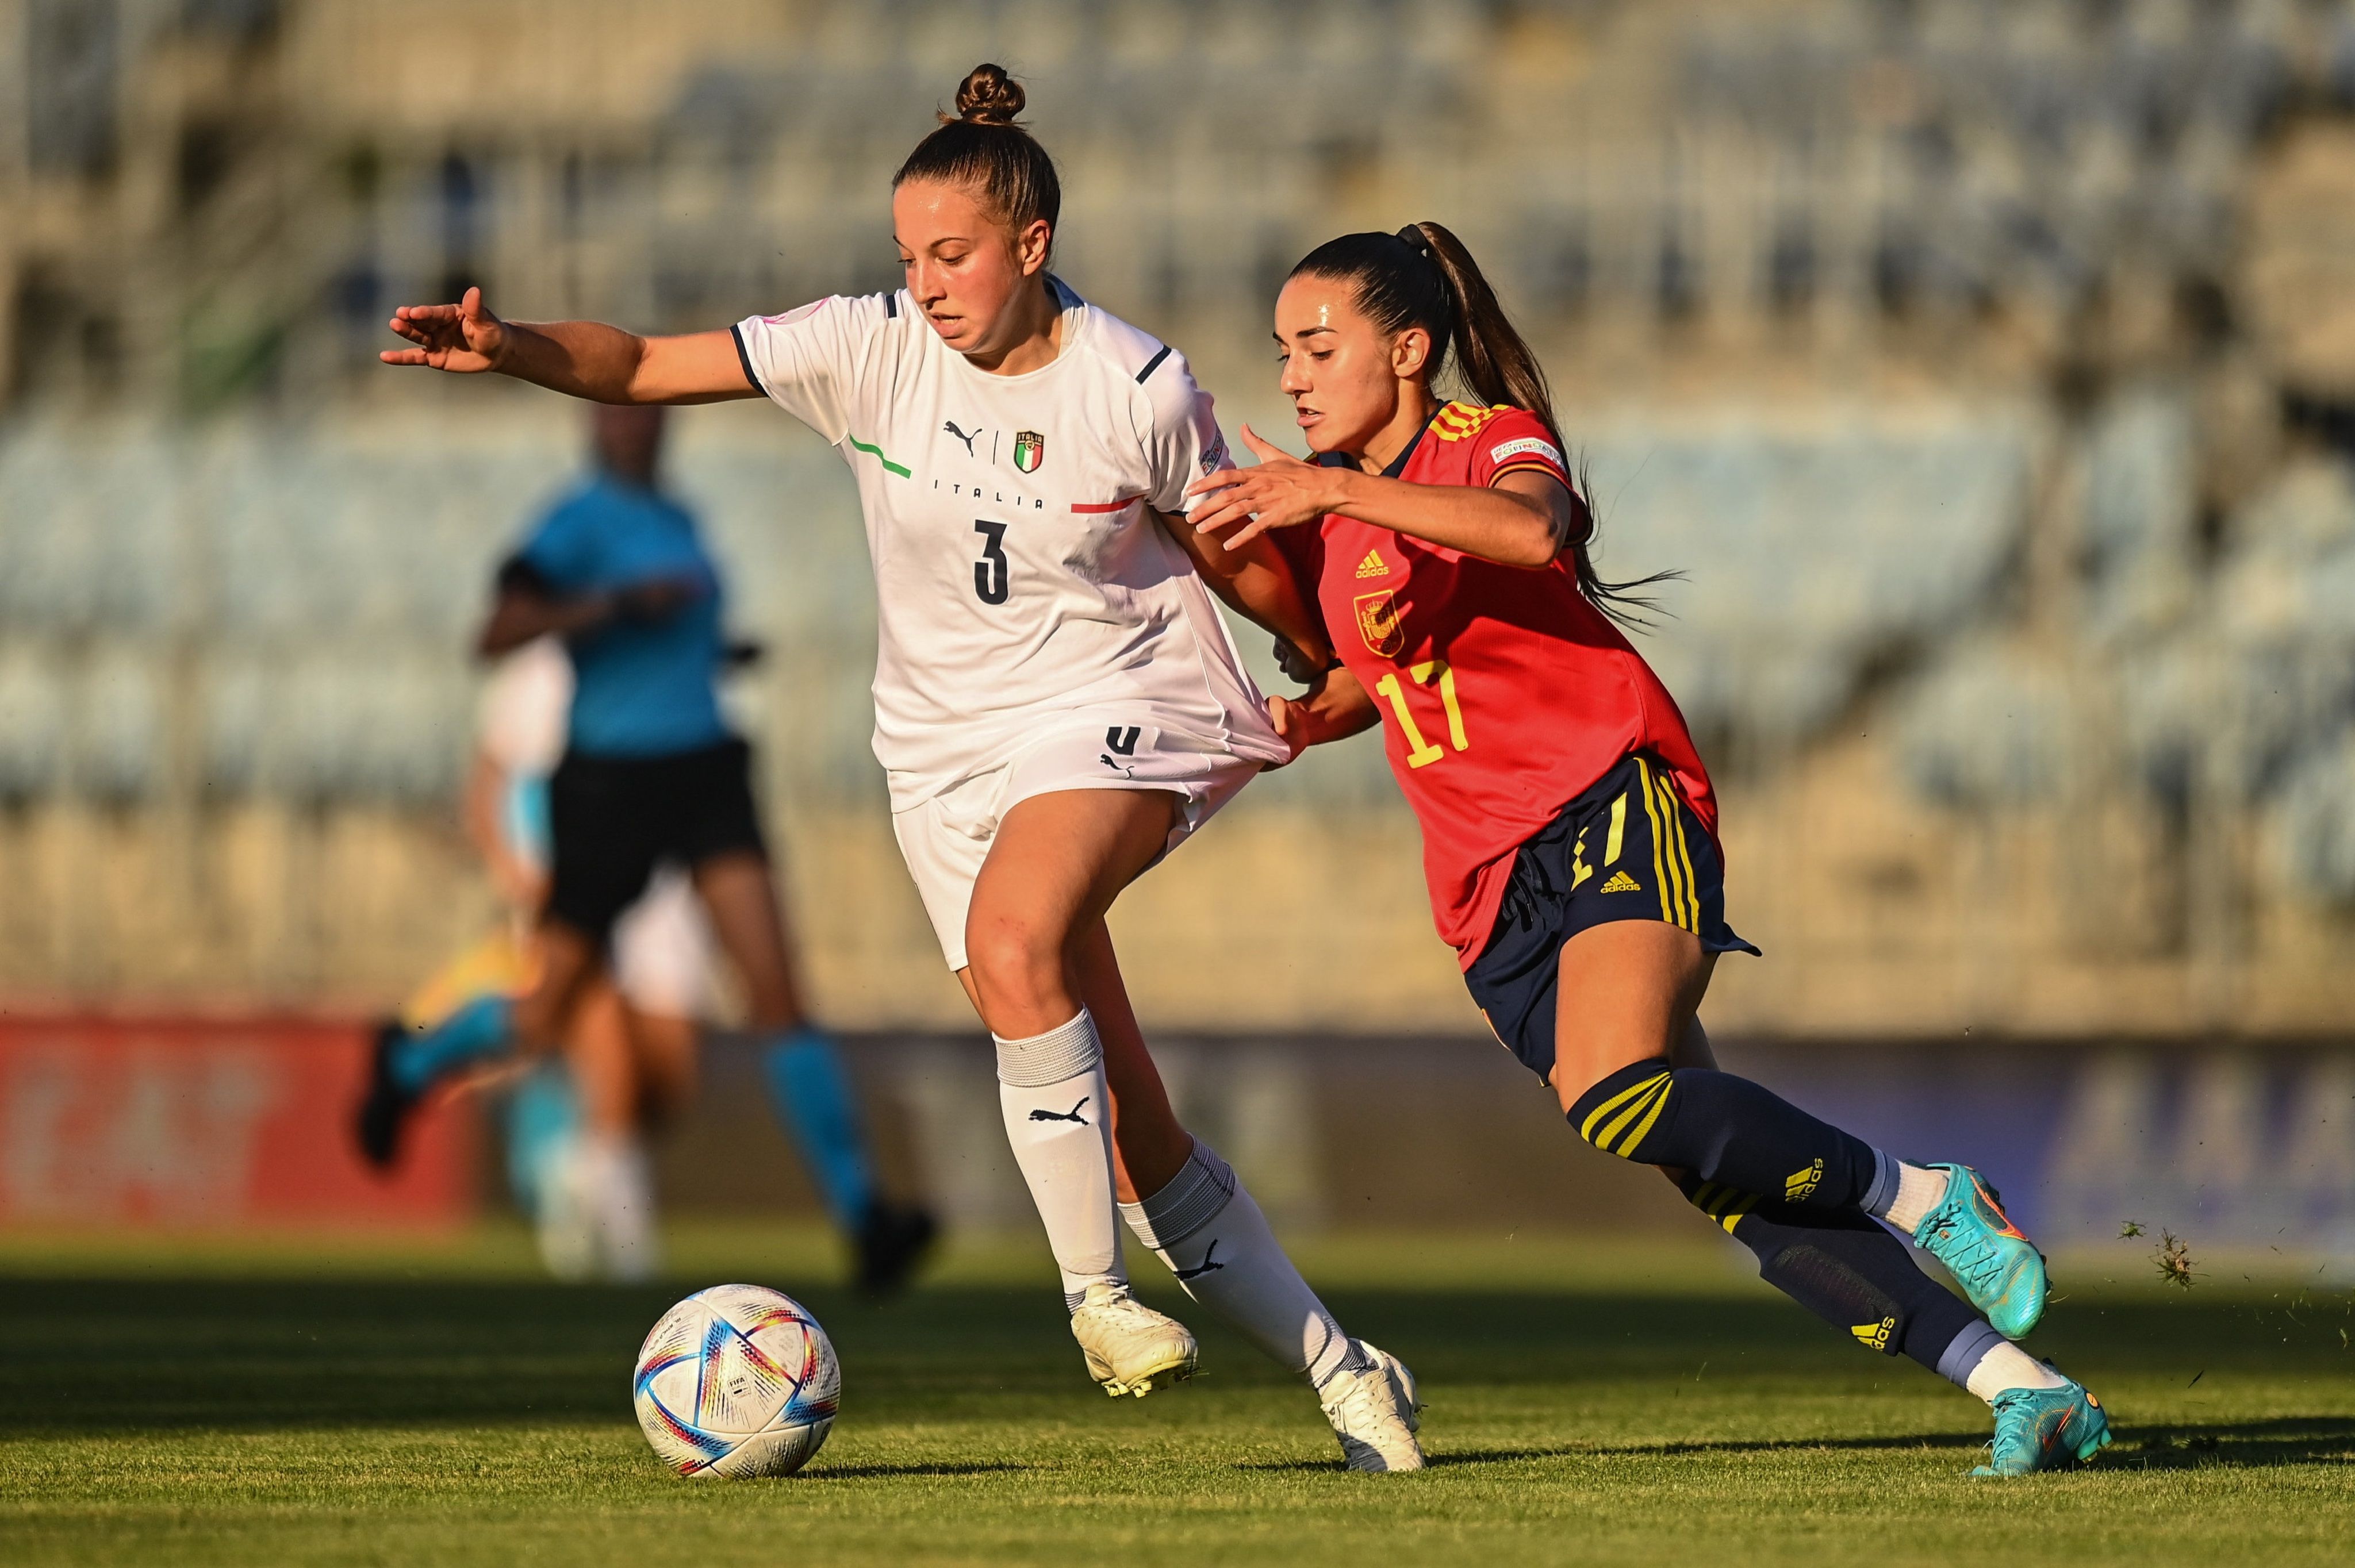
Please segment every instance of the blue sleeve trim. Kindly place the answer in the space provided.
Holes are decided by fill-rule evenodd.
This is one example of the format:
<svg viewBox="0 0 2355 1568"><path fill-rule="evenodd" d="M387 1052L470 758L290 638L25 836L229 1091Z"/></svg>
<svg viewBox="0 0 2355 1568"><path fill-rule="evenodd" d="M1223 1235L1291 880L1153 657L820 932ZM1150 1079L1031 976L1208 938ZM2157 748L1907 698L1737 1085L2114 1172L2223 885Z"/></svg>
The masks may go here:
<svg viewBox="0 0 2355 1568"><path fill-rule="evenodd" d="M897 292L885 295L886 304L887 319L896 319L898 313L897 303Z"/></svg>
<svg viewBox="0 0 2355 1568"><path fill-rule="evenodd" d="M740 361L740 365L749 386L757 392L767 397L767 390L755 371L739 325L732 324L729 330Z"/></svg>
<svg viewBox="0 0 2355 1568"><path fill-rule="evenodd" d="M1169 345L1164 344L1159 350L1144 366L1135 376L1136 383L1142 385L1168 356L1172 351Z"/></svg>

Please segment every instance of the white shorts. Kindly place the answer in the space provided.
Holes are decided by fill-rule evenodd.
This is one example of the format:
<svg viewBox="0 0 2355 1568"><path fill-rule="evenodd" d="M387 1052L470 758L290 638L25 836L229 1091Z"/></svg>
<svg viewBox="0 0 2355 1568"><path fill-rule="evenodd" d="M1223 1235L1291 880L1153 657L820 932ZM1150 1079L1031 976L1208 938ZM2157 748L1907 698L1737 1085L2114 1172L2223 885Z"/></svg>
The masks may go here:
<svg viewBox="0 0 2355 1568"><path fill-rule="evenodd" d="M1062 729L1047 734L993 768L970 776L941 794L892 816L895 835L951 969L967 967L964 935L973 888L1004 815L1022 800L1050 792L1091 789L1168 791L1183 803L1162 853L1165 856L1227 802L1263 765L1257 759L1237 756L1223 745L1146 726L1116 725L1106 728Z"/></svg>
<svg viewBox="0 0 2355 1568"><path fill-rule="evenodd" d="M687 872L675 863L658 864L645 893L618 917L611 937L611 965L615 984L631 1008L660 1017L702 1019L712 1016L718 1001L714 977L714 941L705 911Z"/></svg>

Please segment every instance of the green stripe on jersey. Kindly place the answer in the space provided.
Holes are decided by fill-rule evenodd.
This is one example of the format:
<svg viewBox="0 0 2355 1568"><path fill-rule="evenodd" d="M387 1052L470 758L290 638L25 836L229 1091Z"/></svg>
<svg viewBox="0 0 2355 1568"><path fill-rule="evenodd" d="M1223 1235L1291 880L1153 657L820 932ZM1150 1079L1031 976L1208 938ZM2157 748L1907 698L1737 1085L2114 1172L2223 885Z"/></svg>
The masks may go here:
<svg viewBox="0 0 2355 1568"><path fill-rule="evenodd" d="M911 476L911 471L889 460L879 447L858 440L855 436L847 438L850 445L875 457L887 472L904 478Z"/></svg>

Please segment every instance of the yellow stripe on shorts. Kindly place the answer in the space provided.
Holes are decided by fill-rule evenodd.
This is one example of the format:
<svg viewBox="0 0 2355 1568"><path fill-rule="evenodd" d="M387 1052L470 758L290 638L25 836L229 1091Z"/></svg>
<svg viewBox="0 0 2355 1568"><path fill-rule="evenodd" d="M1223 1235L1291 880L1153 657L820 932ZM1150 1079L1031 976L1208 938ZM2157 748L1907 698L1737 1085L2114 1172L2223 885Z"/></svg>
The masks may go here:
<svg viewBox="0 0 2355 1568"><path fill-rule="evenodd" d="M1688 916L1687 906L1692 903L1689 862L1679 863L1678 853L1682 826L1677 798L1663 779L1657 779L1646 760L1639 757L1637 762L1648 817L1653 830L1656 874L1659 877L1664 922L1698 933L1698 920Z"/></svg>
<svg viewBox="0 0 2355 1568"><path fill-rule="evenodd" d="M1640 792L1650 830L1655 883L1661 900L1663 921L1678 925L1668 885L1668 876L1664 854L1663 832L1657 802L1651 789L1648 767L1642 758L1637 757Z"/></svg>
<svg viewBox="0 0 2355 1568"><path fill-rule="evenodd" d="M1672 779L1664 775L1660 783L1666 807L1676 830L1673 852L1682 870L1682 878L1688 899L1689 929L1700 935L1700 911L1698 880L1689 853L1689 840L1680 795L1677 791Z"/></svg>

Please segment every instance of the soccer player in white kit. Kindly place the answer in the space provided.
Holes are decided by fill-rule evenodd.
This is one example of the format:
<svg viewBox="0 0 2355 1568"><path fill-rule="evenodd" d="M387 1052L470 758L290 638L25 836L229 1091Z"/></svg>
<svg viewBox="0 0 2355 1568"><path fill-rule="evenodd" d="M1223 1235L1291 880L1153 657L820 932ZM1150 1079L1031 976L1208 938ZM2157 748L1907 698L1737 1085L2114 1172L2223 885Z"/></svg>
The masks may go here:
<svg viewBox="0 0 2355 1568"><path fill-rule="evenodd" d="M1004 1125L1049 1235L1089 1372L1113 1394L1143 1394L1194 1371L1194 1337L1132 1296L1122 1260L1118 1217L1168 1266L1188 1293L1311 1383L1354 1470L1420 1469L1412 1375L1396 1360L1346 1334L1297 1273L1231 1167L1177 1122L1126 997L1103 918L1119 890L1193 832L1261 768L1290 759L1210 599L1206 566L1222 594L1321 668L1330 652L1273 556L1200 546L1182 521L1188 484L1229 463L1209 401L1174 350L1087 302L1047 271L1060 190L1051 159L1016 121L1025 95L999 67L981 66L895 177L891 212L907 285L892 295L831 299L719 332L646 339L602 323L502 322L471 289L461 304L401 308L390 324L410 345L383 354L386 363L513 376L600 402L680 403L767 396L831 441L857 475L879 596L875 751L888 772L896 833L943 949L996 1043Z"/></svg>

